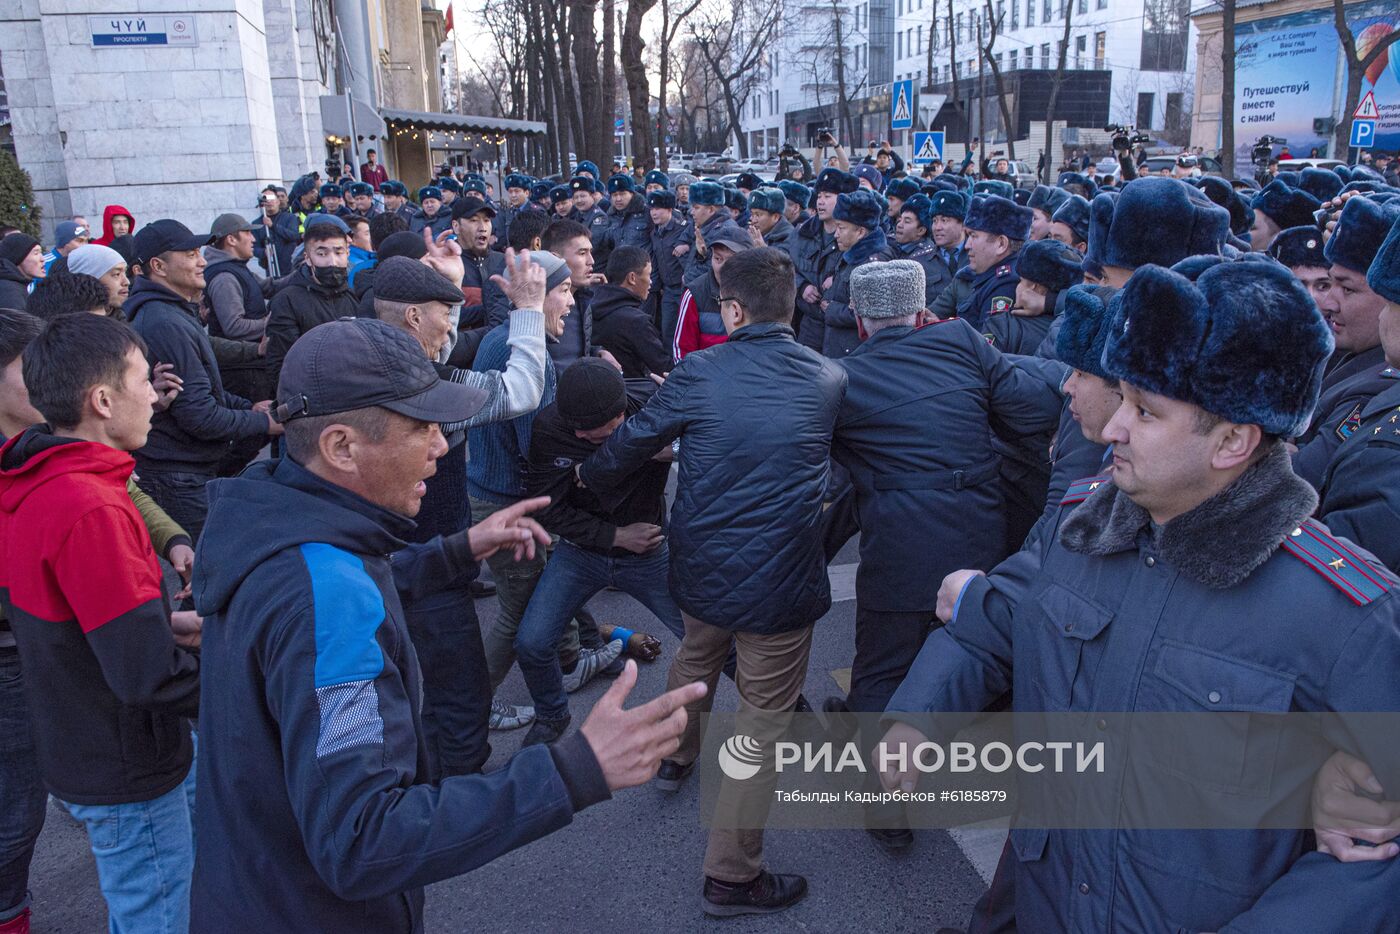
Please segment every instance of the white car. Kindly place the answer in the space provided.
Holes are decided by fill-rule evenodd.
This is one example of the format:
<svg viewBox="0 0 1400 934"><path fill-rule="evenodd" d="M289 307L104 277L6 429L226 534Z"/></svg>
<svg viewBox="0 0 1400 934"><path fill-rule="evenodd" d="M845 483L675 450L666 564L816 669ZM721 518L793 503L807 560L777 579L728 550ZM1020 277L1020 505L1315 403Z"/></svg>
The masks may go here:
<svg viewBox="0 0 1400 934"><path fill-rule="evenodd" d="M1292 159L1280 160L1279 165L1280 171L1300 171L1306 167L1333 169L1348 166L1345 162L1339 160L1326 158L1296 158Z"/></svg>

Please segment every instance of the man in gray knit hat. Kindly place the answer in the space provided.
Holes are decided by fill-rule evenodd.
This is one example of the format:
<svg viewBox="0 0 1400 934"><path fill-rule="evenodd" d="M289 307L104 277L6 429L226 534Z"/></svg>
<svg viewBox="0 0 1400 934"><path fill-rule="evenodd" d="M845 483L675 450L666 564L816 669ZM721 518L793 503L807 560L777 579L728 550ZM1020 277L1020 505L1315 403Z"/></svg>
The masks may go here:
<svg viewBox="0 0 1400 934"><path fill-rule="evenodd" d="M958 564L990 569L1003 557L1003 508L990 429L1009 436L1054 430L1059 420L1060 398L1043 382L1017 369L961 318L917 326L925 305L923 266L909 259L862 265L851 273L851 303L861 343L839 362L849 376L849 387L837 419L831 453L850 472L861 539L857 578L856 652L848 698L828 698L826 711L880 712L902 681L935 620L938 582ZM888 849L901 849L913 843L901 805L871 808L866 821L875 842ZM908 573L912 557L921 563L918 574ZM862 741L871 749L879 737L869 734ZM941 426L936 436L927 431L929 425ZM872 772L869 790L878 790Z"/></svg>

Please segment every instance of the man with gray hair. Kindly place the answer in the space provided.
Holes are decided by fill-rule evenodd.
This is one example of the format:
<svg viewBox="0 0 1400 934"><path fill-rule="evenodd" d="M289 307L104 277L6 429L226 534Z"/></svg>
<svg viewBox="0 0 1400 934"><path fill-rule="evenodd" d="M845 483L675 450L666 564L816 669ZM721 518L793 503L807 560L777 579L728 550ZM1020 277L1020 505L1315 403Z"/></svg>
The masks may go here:
<svg viewBox="0 0 1400 934"><path fill-rule="evenodd" d="M939 576L960 562L990 569L1002 558L1004 517L992 431L1009 436L1055 429L1062 401L1044 382L1017 369L961 318L917 326L925 308L924 267L908 259L863 265L851 272L851 305L861 343L839 362L850 384L837 418L831 454L851 475L861 536L857 577L856 652L847 699L829 698L827 711L881 712L903 679L935 620ZM913 843L901 805L869 810L866 825L877 844L899 850ZM911 557L920 561L919 573L909 574ZM864 736L863 744L872 749L878 735ZM872 773L869 790L878 790ZM936 436L926 429L938 424Z"/></svg>

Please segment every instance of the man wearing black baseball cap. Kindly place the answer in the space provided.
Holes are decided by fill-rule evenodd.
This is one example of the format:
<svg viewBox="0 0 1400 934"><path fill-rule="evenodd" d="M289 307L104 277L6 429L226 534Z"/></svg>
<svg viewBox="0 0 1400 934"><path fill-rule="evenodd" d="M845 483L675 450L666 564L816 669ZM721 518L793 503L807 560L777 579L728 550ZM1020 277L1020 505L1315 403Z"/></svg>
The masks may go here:
<svg viewBox="0 0 1400 934"><path fill-rule="evenodd" d="M210 232L195 234L177 220L161 219L146 225L133 238L139 272L124 307L126 318L147 343L151 364L170 363L185 382L183 391L169 407L155 414L146 445L134 453L142 489L197 541L206 515L205 483L216 476L232 442L255 442L282 431L269 413L270 402L254 403L225 389L213 348L201 322L197 302L206 285L202 249L213 240Z"/></svg>
<svg viewBox="0 0 1400 934"><path fill-rule="evenodd" d="M502 253L492 249L493 222L498 212L491 205L475 195L465 195L454 202L451 213L452 229L461 248L464 271L461 285L463 294L460 324L463 330L477 330L476 341L489 329L506 322L510 305L501 289L492 282L492 276L503 274L505 266ZM469 365L469 359L462 365Z"/></svg>
<svg viewBox="0 0 1400 934"><path fill-rule="evenodd" d="M438 459L448 447L438 424L468 419L486 403L485 391L442 381L416 340L383 322L353 318L315 327L289 351L281 376L277 412L287 429L287 458L254 464L238 478L218 481L193 589L205 622L201 678L214 701L201 709L196 868L191 895L191 931L223 931L234 915L248 928L420 931L424 885L464 872L567 824L575 812L650 778L684 726L683 705L704 695L704 685L688 685L629 711L620 705L637 678L631 663L577 733L550 746L526 748L500 771L429 781L419 719L420 674L398 594L427 594L469 571L476 561L505 548L525 559L549 539L526 514L545 505L545 500L522 500L470 529L421 544L403 544Z"/></svg>

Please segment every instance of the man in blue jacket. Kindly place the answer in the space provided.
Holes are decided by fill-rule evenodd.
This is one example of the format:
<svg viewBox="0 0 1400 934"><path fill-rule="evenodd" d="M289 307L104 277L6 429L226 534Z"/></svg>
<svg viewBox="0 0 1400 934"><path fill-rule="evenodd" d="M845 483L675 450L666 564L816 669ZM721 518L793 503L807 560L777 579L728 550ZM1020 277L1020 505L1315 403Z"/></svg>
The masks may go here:
<svg viewBox="0 0 1400 934"><path fill-rule="evenodd" d="M205 484L213 479L232 442L252 441L281 433L281 426L270 416L270 402L253 403L227 391L195 303L205 287L203 247L210 243L210 234L194 234L177 221L166 219L147 224L135 237L136 258L142 269L123 308L129 323L147 344L152 364L171 363L184 382L183 390L167 410L155 414L146 445L134 453L143 489L197 541L207 512Z"/></svg>
<svg viewBox="0 0 1400 934"><path fill-rule="evenodd" d="M1256 713L1397 710L1400 692L1392 673L1400 666L1399 582L1370 555L1310 519L1317 495L1295 474L1281 440L1306 423L1315 404L1332 337L1306 292L1281 266L1222 262L1195 281L1156 266L1139 267L1116 300L1102 360L1125 397L1103 431L1113 448L1108 481L1098 482L1044 543L1037 569L1003 611L974 617L961 613L931 636L886 711L892 748L922 737L915 711L977 711L1013 685L1017 711L1099 712L1244 711ZM1012 829L1017 927L1026 930L1161 931L1383 930L1393 926L1393 892L1400 879L1400 863L1342 863L1323 853L1307 853L1304 831ZM1215 772L1199 760L1178 772L1185 786L1245 797L1253 777L1229 766ZM1358 734L1344 744L1372 765L1386 788L1399 778L1393 743ZM1272 778L1271 795L1307 794L1314 776L1303 770L1273 770L1264 751L1252 763ZM918 773L893 767L882 776L887 788L915 788ZM1130 780L1118 791L1120 802L1143 791Z"/></svg>
<svg viewBox="0 0 1400 934"><path fill-rule="evenodd" d="M720 307L728 340L682 360L643 409L623 424L580 468L580 480L606 501L664 448L680 437L678 496L670 518L670 591L683 616L685 635L668 676L668 687L701 680L713 691L733 642L737 647L737 674L742 716L750 717L760 738L773 724L759 714L790 711L799 703L815 621L825 614L831 603L823 550L823 506L829 484L831 431L847 384L840 367L797 343L790 324L795 301L795 276L790 256L777 248L758 248L729 257L722 270ZM703 909L708 915L725 916L779 911L801 900L808 888L802 876L773 874L762 867L763 830L715 827L711 831L704 866ZM674 791L693 769L703 740L699 720L692 720L680 744L663 765L657 787ZM709 706L697 699L691 714L708 712ZM776 777L769 773L748 781L750 787Z"/></svg>
<svg viewBox="0 0 1400 934"><path fill-rule="evenodd" d="M527 515L545 501L519 502L467 530L410 546L403 541L446 444L438 425L471 417L487 400L477 387L442 381L416 340L382 321L354 319L326 323L298 341L286 358L279 387L278 416L287 427L287 458L257 464L238 478L218 482L194 588L204 623L199 764L201 777L190 929L199 932L227 932L231 919L249 930L331 930L380 934L423 930L423 885L462 873L569 823L575 812L650 778L685 726L684 704L700 698L705 688L694 684L626 712L620 707L637 674L631 663L578 732L556 744L525 750L499 771L428 782L426 745L418 728L421 678L398 593L422 596L469 573L477 561L504 548L525 559L549 539Z"/></svg>

